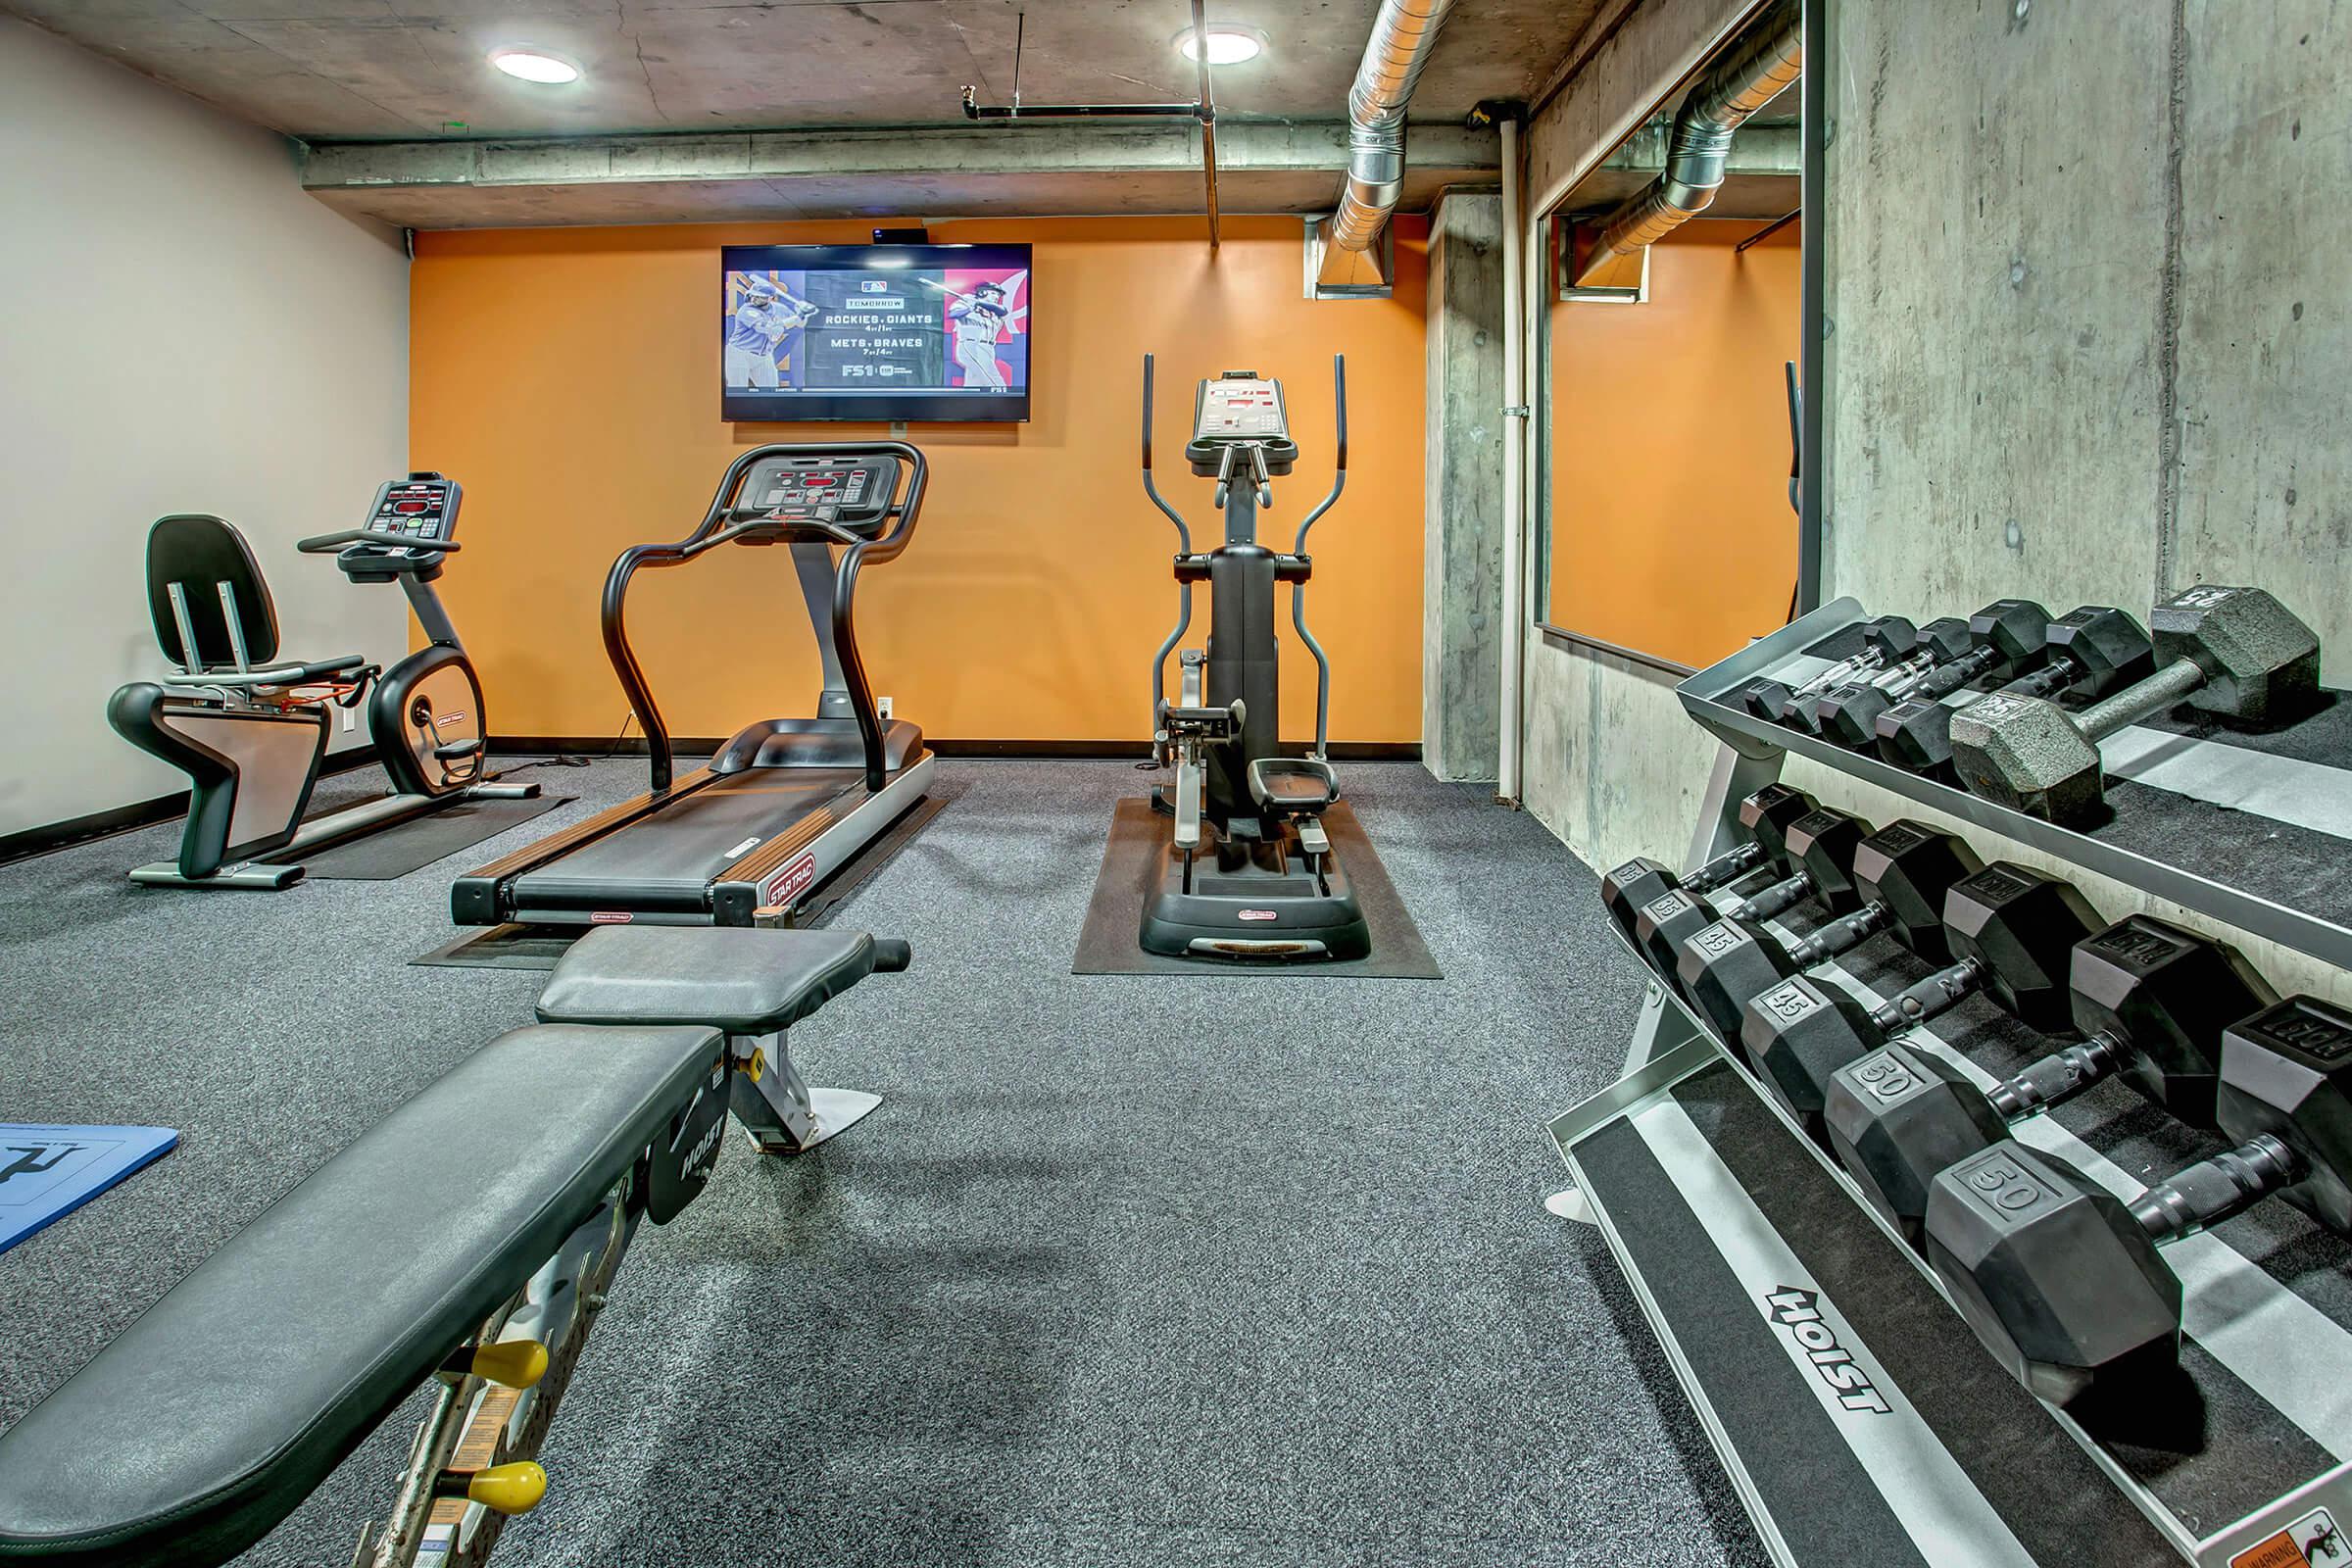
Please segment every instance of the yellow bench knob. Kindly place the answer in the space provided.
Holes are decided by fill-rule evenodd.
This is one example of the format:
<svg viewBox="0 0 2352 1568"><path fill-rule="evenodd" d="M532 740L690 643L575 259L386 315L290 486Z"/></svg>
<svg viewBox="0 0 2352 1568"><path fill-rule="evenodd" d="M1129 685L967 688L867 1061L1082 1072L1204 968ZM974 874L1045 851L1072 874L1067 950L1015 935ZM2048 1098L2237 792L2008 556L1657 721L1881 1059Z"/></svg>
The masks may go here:
<svg viewBox="0 0 2352 1568"><path fill-rule="evenodd" d="M473 1374L493 1383L519 1390L533 1388L544 1375L549 1365L549 1355L545 1345L533 1340L512 1340L478 1346L473 1348L468 1368Z"/></svg>
<svg viewBox="0 0 2352 1568"><path fill-rule="evenodd" d="M534 1461L514 1461L487 1467L473 1472L446 1472L435 1490L441 1495L462 1496L505 1516L528 1512L542 1500L548 1484L545 1470Z"/></svg>

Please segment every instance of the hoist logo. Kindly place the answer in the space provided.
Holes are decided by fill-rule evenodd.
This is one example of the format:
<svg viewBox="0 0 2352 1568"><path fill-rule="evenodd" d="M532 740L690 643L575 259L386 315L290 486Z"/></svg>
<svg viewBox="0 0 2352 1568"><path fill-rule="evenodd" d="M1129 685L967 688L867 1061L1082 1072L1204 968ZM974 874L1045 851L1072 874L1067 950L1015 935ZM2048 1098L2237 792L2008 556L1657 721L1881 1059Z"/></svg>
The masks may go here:
<svg viewBox="0 0 2352 1568"><path fill-rule="evenodd" d="M1770 1320L1788 1332L1797 1350L1844 1409L1858 1413L1888 1414L1891 1408L1862 1366L1840 1343L1836 1331L1821 1313L1817 1292L1785 1287L1763 1298Z"/></svg>

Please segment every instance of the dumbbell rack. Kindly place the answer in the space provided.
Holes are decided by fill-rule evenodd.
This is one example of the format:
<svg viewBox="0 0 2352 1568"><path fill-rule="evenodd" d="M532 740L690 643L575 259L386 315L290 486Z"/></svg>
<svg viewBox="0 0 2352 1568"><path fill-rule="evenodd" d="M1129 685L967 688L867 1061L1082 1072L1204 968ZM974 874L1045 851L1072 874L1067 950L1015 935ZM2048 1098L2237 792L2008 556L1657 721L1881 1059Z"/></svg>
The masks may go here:
<svg viewBox="0 0 2352 1568"><path fill-rule="evenodd" d="M1647 990L1621 1079L1548 1124L1574 1182L1550 1206L1600 1229L1770 1551L1783 1564L2123 1567L2180 1559L2207 1568L2346 1568L2352 1556L2352 1247L2291 1218L2248 1225L2256 1211L2165 1250L2186 1290L2183 1361L2203 1407L2105 1442L2018 1386L1978 1344L1924 1262L1671 990L1654 982ZM1723 742L1691 851L1693 865L1738 842L1737 806L1797 754L1945 814L2340 967L2352 967L2352 923L2330 896L2276 897L2309 866L2272 866L2272 893L2181 865L2248 834L2282 856L2352 858L2327 812L2352 813L2352 771L2200 739L2129 730L2108 744L2195 808L2164 834L2132 823L2133 807L2169 811L2120 788L2117 820L2085 834L2060 828L1753 716L1721 699L1757 674L1799 679L1831 663L1863 609L1841 598L1685 681L1678 692L1690 716ZM2096 1096L2017 1126L2019 1141L2059 1153L2125 1195L2213 1147L2132 1108L2085 1125ZM1969 1022L1956 1012L1903 1038L1955 1059L1984 1087L2046 1044L2014 1023ZM1874 1001L1918 976L1871 963L1869 945L1812 972ZM2295 791L2288 823L2247 813Z"/></svg>

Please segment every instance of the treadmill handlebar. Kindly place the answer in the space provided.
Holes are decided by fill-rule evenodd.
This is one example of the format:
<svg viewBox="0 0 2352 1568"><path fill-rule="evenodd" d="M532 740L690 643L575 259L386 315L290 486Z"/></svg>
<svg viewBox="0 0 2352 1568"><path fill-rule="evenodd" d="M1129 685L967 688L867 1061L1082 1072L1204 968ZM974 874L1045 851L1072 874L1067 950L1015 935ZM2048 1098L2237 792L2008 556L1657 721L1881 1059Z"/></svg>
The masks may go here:
<svg viewBox="0 0 2352 1568"><path fill-rule="evenodd" d="M896 520L891 530L872 539L852 535L837 564L830 631L862 743L866 788L879 793L887 781L882 729L854 635L854 592L860 565L889 562L905 550L919 516L927 482L927 462L917 447L899 441L773 444L748 450L728 466L701 523L686 537L672 543L640 545L622 551L608 575L600 616L607 653L648 743L651 789L669 789L674 776L674 755L670 736L626 634L625 602L629 585L639 567L678 565L760 525L729 521L743 480L755 464L776 457L895 457L903 463L904 482L884 514ZM798 530L813 519L795 519L783 527Z"/></svg>

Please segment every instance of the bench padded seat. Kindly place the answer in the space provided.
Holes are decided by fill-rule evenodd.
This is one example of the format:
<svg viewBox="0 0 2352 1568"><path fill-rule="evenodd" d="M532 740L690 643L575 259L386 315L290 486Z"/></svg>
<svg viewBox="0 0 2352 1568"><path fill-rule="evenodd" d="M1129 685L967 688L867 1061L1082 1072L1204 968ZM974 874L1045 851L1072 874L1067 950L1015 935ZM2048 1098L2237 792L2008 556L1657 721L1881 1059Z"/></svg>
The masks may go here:
<svg viewBox="0 0 2352 1568"><path fill-rule="evenodd" d="M286 1515L574 1231L685 1102L723 1048L711 1028L597 1029L541 1025L503 1033L347 1147L237 1234L0 1440L0 1558L122 1568L221 1563L253 1544Z"/></svg>
<svg viewBox="0 0 2352 1568"><path fill-rule="evenodd" d="M627 1025L698 1022L749 1037L786 1029L875 970L878 945L868 933L828 929L706 928L647 925L600 927L575 943L560 961L537 1004L538 1017L550 1023Z"/></svg>

